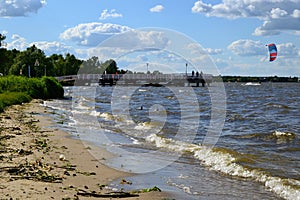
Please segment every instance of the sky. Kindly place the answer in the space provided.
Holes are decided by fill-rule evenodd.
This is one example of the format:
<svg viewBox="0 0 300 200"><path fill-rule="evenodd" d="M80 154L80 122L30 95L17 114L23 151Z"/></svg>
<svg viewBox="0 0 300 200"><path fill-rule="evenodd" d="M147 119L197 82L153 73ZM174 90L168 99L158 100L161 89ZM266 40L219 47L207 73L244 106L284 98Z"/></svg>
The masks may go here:
<svg viewBox="0 0 300 200"><path fill-rule="evenodd" d="M211 72L223 75L262 76L300 76L300 0L175 0L74 0L0 0L0 33L6 35L7 49L13 49L24 50L34 44L48 55L70 53L81 59L87 59L95 55L102 59L116 56L119 69L131 66L135 69L145 68L146 64L150 71L158 70L167 68L173 72L182 72L198 69L205 72L210 72L211 66L207 61L208 57L212 62L215 69ZM275 61L269 62L267 44L275 43L278 50L278 56ZM121 43L136 50L129 52L117 46ZM109 45L104 47L103 44Z"/></svg>

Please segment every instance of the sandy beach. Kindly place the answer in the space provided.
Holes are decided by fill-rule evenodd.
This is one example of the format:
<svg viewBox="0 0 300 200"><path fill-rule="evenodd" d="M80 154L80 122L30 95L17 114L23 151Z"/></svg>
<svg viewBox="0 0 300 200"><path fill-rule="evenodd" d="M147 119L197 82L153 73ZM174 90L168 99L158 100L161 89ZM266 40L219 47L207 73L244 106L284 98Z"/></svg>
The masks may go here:
<svg viewBox="0 0 300 200"><path fill-rule="evenodd" d="M53 123L50 118L46 115L47 111L41 104L41 100L33 100L31 103L20 105L11 106L4 112L0 114L0 157L1 161L0 168L0 199L110 199L114 198L131 199L173 199L170 194L163 191L140 192L146 188L142 188L138 191L116 191L107 186L113 181L118 181L122 184L135 184L129 182L127 178L133 175L112 169L102 164L98 161L89 153L89 149L96 148L96 147L84 145L81 141L71 138L69 134L51 126ZM102 153L104 158L107 154L103 149L97 149L97 151Z"/></svg>

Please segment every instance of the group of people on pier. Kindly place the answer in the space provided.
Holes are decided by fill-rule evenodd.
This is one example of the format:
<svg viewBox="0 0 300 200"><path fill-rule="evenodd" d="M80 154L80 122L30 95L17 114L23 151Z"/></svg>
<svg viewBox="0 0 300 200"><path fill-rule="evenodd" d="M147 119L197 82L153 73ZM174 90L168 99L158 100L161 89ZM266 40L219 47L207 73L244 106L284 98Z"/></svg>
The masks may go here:
<svg viewBox="0 0 300 200"><path fill-rule="evenodd" d="M196 77L199 77L199 72L197 70L196 75ZM192 71L192 77L194 77L195 73L196 72ZM200 77L202 77L203 73L202 70L200 73Z"/></svg>

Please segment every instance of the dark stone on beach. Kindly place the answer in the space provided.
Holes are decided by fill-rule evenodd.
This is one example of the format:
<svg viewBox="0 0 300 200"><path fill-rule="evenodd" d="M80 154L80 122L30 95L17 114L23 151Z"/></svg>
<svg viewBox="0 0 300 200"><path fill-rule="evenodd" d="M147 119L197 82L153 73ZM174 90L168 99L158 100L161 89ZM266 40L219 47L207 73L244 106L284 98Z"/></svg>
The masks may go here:
<svg viewBox="0 0 300 200"><path fill-rule="evenodd" d="M65 170L64 175L70 176L70 174L67 170L66 172Z"/></svg>

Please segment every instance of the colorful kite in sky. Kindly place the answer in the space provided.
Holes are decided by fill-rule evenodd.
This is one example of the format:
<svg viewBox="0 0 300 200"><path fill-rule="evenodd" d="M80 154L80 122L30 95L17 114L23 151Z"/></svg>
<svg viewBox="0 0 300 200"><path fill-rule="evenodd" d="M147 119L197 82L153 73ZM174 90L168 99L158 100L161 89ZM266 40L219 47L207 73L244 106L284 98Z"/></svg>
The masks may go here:
<svg viewBox="0 0 300 200"><path fill-rule="evenodd" d="M265 45L268 46L270 58L269 59L270 63L271 62L275 60L277 56L277 49L276 45L272 43L272 44Z"/></svg>

